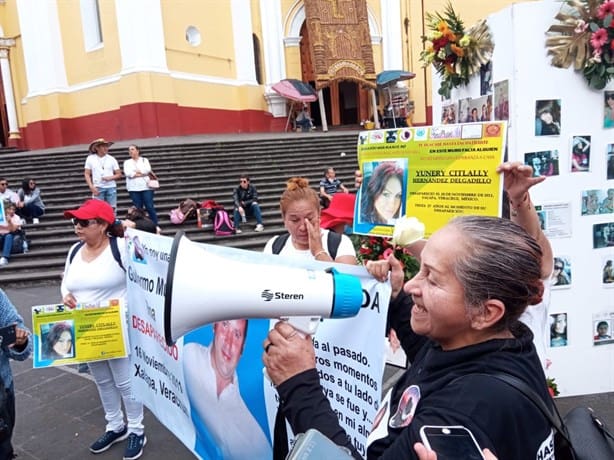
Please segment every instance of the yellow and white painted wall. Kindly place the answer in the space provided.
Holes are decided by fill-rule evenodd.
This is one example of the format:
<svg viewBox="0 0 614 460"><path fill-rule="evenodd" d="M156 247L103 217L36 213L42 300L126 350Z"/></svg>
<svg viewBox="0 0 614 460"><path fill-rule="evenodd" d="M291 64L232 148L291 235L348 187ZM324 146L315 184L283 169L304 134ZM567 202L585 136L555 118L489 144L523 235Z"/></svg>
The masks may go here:
<svg viewBox="0 0 614 460"><path fill-rule="evenodd" d="M5 111L3 118L6 144L31 149L86 143L100 136L115 140L208 133L282 131L285 125L286 101L270 90L271 85L284 78L301 78L300 31L305 15L301 0L0 0L0 72ZM418 57L422 47L424 11L440 11L446 0L368 0L369 20L376 70L401 69L414 71L418 76L408 83L416 108L414 124L431 123L430 72L421 69ZM453 5L468 25L512 2L508 0L457 0Z"/></svg>

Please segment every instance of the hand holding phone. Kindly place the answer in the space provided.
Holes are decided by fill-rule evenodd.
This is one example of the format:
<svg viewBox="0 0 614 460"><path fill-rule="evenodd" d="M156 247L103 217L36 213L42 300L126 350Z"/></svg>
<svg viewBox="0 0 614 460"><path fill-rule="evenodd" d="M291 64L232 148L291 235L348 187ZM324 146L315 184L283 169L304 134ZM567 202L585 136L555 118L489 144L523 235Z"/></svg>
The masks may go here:
<svg viewBox="0 0 614 460"><path fill-rule="evenodd" d="M457 459L472 460L485 460L481 449L470 430L462 426L431 426L425 425L420 428L420 436L423 443L427 448L437 453L437 460L453 460Z"/></svg>
<svg viewBox="0 0 614 460"><path fill-rule="evenodd" d="M0 346L8 347L16 342L16 324L11 325L0 328Z"/></svg>

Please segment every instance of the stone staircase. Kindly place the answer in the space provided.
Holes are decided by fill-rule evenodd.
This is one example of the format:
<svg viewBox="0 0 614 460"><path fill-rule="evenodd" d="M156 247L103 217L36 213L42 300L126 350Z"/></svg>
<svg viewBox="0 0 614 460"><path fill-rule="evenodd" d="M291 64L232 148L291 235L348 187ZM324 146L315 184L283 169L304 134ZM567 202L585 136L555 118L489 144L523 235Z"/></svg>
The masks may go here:
<svg viewBox="0 0 614 460"><path fill-rule="evenodd" d="M148 158L160 179L161 187L156 193L155 202L163 234L170 236L182 229L191 240L259 251L270 237L284 231L279 208L279 199L288 178L297 175L309 178L315 190L327 166L336 168L338 178L353 192L353 172L357 166L356 148L357 132L346 132L266 135L260 137L236 135L217 139L212 137L158 139L148 145L148 141L139 142L142 155ZM81 147L51 152L9 152L0 156L1 176L7 177L11 190L17 191L23 179L31 177L36 180L46 206L46 212L38 225L29 224L25 227L31 246L28 254L13 254L8 265L0 268L0 286L56 281L60 279L68 249L76 240L72 225L63 216L63 210L76 208L89 196L82 172L87 150ZM252 218L242 228L243 234L217 238L211 230L198 229L195 218L177 226L170 223L169 213L182 199L191 198L198 202L211 199L223 204L228 211L232 210L232 191L238 184L238 176L247 171L258 190L265 230L259 234L253 231L255 224ZM118 217L122 218L131 204L123 179L118 184ZM122 167L124 160L128 158L127 149L129 142L121 142L122 147L115 145L109 150Z"/></svg>

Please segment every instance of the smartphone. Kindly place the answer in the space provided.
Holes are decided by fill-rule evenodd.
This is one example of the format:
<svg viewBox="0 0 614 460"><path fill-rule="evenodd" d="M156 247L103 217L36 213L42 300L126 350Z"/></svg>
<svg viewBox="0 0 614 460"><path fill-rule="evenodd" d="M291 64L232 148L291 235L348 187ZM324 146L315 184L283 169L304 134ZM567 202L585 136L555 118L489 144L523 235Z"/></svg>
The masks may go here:
<svg viewBox="0 0 614 460"><path fill-rule="evenodd" d="M6 347L16 342L16 324L11 325L0 328L0 345Z"/></svg>
<svg viewBox="0 0 614 460"><path fill-rule="evenodd" d="M354 460L349 450L336 444L317 430L313 429L309 429L305 433L297 435L294 446L286 458L286 460L304 460L315 459L338 460Z"/></svg>
<svg viewBox="0 0 614 460"><path fill-rule="evenodd" d="M458 459L469 460L485 460L482 451L470 430L462 426L422 426L419 431L422 442L426 447L437 453L438 460L454 460Z"/></svg>

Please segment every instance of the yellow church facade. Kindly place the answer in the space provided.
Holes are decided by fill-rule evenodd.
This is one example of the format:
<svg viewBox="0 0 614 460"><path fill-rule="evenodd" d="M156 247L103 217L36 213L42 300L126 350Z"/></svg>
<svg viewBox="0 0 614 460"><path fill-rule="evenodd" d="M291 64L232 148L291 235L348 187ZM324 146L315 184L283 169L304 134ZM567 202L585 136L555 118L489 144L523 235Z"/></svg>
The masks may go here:
<svg viewBox="0 0 614 460"><path fill-rule="evenodd" d="M318 11L318 16L338 21L341 35L347 17L356 16L368 23L368 34L364 34L372 49L372 65L376 72L395 69L415 72L416 78L402 83L413 105L412 122L418 126L432 123L430 69L422 69L418 58L422 47L424 12L441 10L447 1L372 0L0 0L0 145L35 149L87 143L98 136L116 140L212 133L272 132L285 130L290 103L270 88L284 78L313 81L312 50L318 39L307 25L310 11ZM380 105L361 82L339 79L319 90L319 101L312 103L310 109L317 125L329 129L345 126L356 126L374 116L374 105ZM467 26L513 2L505 0L458 0L453 4Z"/></svg>

